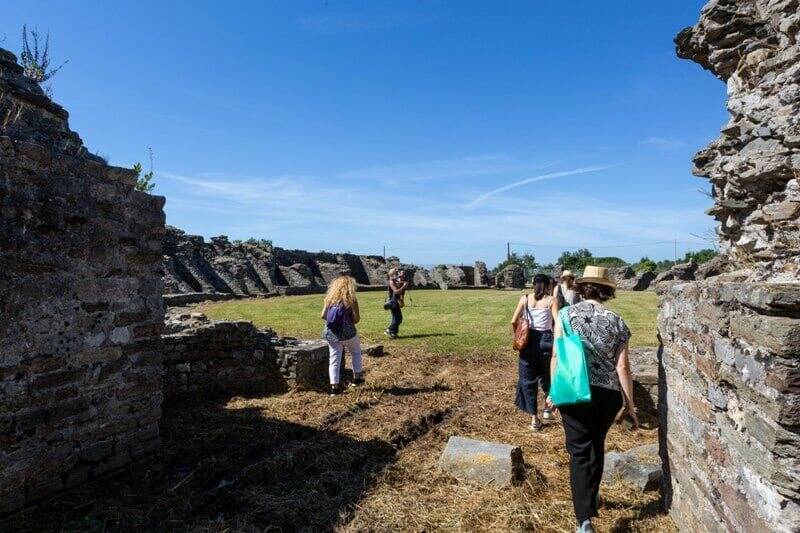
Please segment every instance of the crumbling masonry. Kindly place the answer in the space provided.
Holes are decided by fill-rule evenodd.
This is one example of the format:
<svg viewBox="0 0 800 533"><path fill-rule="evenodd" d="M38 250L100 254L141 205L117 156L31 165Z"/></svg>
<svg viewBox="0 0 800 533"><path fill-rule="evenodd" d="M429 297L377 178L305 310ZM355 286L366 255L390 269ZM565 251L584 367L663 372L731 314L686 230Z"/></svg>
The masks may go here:
<svg viewBox="0 0 800 533"><path fill-rule="evenodd" d="M665 471L664 500L678 526L685 531L800 531L800 282L800 224L800 3L795 0L713 0L704 7L698 24L681 32L676 39L679 55L695 61L727 83L730 120L722 129L722 136L696 155L694 172L711 180L715 205L709 212L719 221L718 234L722 249L736 270L698 282L670 282L660 285L661 307L658 326L662 342L659 396L661 451Z"/></svg>
<svg viewBox="0 0 800 533"><path fill-rule="evenodd" d="M134 191L135 177L132 171L109 166L86 150L77 134L69 130L66 111L49 100L36 83L27 80L12 54L0 48L0 512L6 512L129 463L159 446L159 420L161 416L161 332L163 317L161 270L164 223L163 198Z"/></svg>

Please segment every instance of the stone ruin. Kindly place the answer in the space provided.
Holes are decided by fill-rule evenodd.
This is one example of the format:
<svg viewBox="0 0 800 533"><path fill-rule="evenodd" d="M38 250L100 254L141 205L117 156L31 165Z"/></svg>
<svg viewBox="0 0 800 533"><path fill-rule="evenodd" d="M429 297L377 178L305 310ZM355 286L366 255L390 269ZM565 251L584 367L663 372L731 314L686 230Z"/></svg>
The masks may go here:
<svg viewBox="0 0 800 533"><path fill-rule="evenodd" d="M510 264L497 273L495 279L495 285L498 288L513 289L525 289L525 273L522 266L515 264Z"/></svg>
<svg viewBox="0 0 800 533"><path fill-rule="evenodd" d="M321 389L327 386L328 344L321 340L305 341L277 336L272 330L259 330L250 321L211 321L201 313L174 310L170 313L163 341L164 395L167 402L189 399L207 398L228 394L278 393L293 389L312 388Z"/></svg>
<svg viewBox="0 0 800 533"><path fill-rule="evenodd" d="M730 268L702 281L671 280L659 285L661 307L658 324L661 341L659 406L665 504L680 529L690 531L800 531L800 271L800 70L800 4L795 0L713 0L704 7L698 24L681 32L676 39L678 55L697 62L727 84L729 119L720 137L694 157L694 173L710 179L715 204L709 212L717 219L721 249L730 261Z"/></svg>
<svg viewBox="0 0 800 533"><path fill-rule="evenodd" d="M14 55L0 48L0 317L0 512L6 512L125 465L158 448L161 411L161 331L164 315L161 278L164 198L134 191L136 177L131 170L112 167L87 151L78 135L69 129L65 110L48 99L37 84L24 77Z"/></svg>
<svg viewBox="0 0 800 533"><path fill-rule="evenodd" d="M257 242L232 242L225 236L212 237L208 243L200 236L188 235L175 227L167 226L163 244L165 299L168 305L183 305L205 300L260 296L308 294L324 292L329 282L338 276L349 275L356 279L360 290L380 290L386 288L388 270L393 267L404 269L413 288L477 288L489 286L485 263L476 262L474 267L451 265L443 265L430 270L413 265L401 263L397 257L366 256L347 253L309 252L301 250L289 250Z"/></svg>
<svg viewBox="0 0 800 533"><path fill-rule="evenodd" d="M318 358L299 341L278 338L247 323L212 323L190 314L187 324L170 324L164 335L164 290L181 295L261 295L320 290L333 274L347 270L366 286L381 284L389 261L346 254L314 254L197 238L164 228L163 198L135 192L133 172L111 166L89 153L67 123L67 113L25 78L12 53L0 49L0 304L0 443L0 513L10 512L62 490L133 463L158 448L162 398L176 401L187 394L279 389L301 383ZM695 173L711 179L720 241L730 267L709 269L707 279L689 278L690 265L660 284L658 403L664 503L680 529L694 531L800 531L800 281L798 229L800 153L800 7L796 0L714 0L704 8L699 23L676 37L679 55L696 61L727 83L731 119L718 139L695 157ZM435 269L443 282L482 285L486 279L485 266L476 265L472 272ZM442 285L433 273L423 269L414 271L414 283ZM512 271L499 280L508 287L519 283Z"/></svg>

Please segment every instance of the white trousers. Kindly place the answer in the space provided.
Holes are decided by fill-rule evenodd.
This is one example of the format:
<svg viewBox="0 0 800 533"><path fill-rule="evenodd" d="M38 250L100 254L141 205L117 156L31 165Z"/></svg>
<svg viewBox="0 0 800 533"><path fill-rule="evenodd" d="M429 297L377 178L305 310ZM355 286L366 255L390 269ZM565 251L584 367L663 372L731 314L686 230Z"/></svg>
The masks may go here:
<svg viewBox="0 0 800 533"><path fill-rule="evenodd" d="M350 339L333 341L328 340L329 348L329 376L331 384L339 384L343 355L345 348L351 356L352 362L353 372L358 373L362 372L362 355L360 341L358 335Z"/></svg>

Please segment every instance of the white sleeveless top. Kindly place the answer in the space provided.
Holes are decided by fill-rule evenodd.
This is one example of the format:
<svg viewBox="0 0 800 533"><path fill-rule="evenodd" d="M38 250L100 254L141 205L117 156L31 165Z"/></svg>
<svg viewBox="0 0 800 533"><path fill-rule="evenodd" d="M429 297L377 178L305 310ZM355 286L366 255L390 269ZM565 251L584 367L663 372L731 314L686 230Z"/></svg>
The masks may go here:
<svg viewBox="0 0 800 533"><path fill-rule="evenodd" d="M542 308L531 308L526 303L526 309L528 313L528 319L531 329L538 331L553 331L553 319L550 307ZM545 298L552 298L550 295Z"/></svg>

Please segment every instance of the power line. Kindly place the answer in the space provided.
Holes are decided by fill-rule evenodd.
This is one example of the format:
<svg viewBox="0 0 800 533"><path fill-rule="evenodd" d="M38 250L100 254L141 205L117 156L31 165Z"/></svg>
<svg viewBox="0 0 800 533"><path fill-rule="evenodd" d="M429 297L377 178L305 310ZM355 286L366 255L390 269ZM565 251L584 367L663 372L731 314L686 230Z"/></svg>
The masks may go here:
<svg viewBox="0 0 800 533"><path fill-rule="evenodd" d="M672 240L670 241L658 241L643 243L637 243L618 245L552 245L528 243L514 242L508 243L511 245L544 248L569 249L590 248L594 249L603 248L624 248L646 246L665 244L682 244L707 245L707 242L697 241L690 241Z"/></svg>

